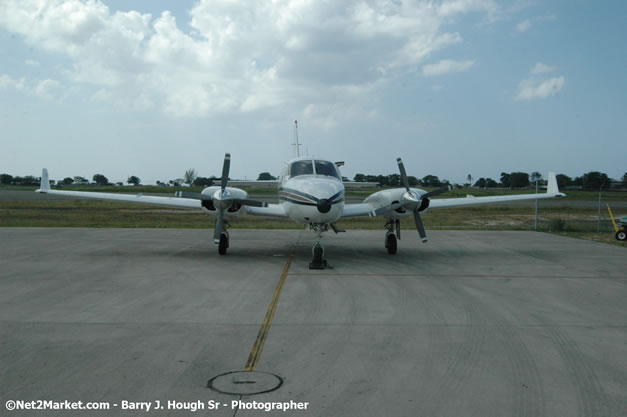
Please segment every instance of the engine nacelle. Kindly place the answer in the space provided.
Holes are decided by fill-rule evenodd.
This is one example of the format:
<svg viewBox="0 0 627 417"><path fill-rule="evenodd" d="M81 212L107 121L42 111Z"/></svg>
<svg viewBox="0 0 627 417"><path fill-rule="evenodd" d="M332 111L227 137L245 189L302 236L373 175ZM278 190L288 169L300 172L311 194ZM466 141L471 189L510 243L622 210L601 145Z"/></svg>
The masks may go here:
<svg viewBox="0 0 627 417"><path fill-rule="evenodd" d="M396 188L394 189L382 190L367 197L364 202L372 204L376 208L393 205L403 201L407 191L403 188ZM420 204L417 211L422 212L427 210L430 202L428 198L422 198L418 197L426 194L426 191L420 189L412 188L411 192L415 197L420 199ZM391 212L391 216L386 217L399 218L405 218L403 217L413 216L413 209L403 208L405 207L400 207Z"/></svg>
<svg viewBox="0 0 627 417"><path fill-rule="evenodd" d="M225 191L227 191L233 199L246 199L248 196L247 192L241 189L232 187L226 187ZM216 214L216 207L212 198L207 200L202 200L201 205L203 211L210 214ZM225 211L226 215L234 217L242 213L242 205L234 202ZM211 197L213 197L217 191L218 191L222 188L218 186L211 186L202 190L202 194Z"/></svg>

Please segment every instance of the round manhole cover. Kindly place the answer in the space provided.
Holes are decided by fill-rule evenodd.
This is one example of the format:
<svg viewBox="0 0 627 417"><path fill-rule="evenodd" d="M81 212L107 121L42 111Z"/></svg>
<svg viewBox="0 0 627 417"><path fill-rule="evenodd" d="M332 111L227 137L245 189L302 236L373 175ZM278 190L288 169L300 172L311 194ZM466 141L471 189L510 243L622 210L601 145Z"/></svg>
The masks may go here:
<svg viewBox="0 0 627 417"><path fill-rule="evenodd" d="M215 391L226 394L239 395L252 395L270 392L280 388L283 383L283 379L276 375L267 372L251 371L232 371L216 376L208 381L207 387Z"/></svg>

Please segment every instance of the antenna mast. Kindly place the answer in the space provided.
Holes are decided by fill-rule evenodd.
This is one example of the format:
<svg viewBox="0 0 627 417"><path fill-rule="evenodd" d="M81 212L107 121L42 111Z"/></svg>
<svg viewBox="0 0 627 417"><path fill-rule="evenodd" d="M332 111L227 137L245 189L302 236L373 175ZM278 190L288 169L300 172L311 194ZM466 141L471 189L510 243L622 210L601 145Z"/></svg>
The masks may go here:
<svg viewBox="0 0 627 417"><path fill-rule="evenodd" d="M294 141L293 146L295 146L295 155L296 157L300 157L300 148L301 144L299 143L298 132L298 125L297 120L295 120L294 127Z"/></svg>

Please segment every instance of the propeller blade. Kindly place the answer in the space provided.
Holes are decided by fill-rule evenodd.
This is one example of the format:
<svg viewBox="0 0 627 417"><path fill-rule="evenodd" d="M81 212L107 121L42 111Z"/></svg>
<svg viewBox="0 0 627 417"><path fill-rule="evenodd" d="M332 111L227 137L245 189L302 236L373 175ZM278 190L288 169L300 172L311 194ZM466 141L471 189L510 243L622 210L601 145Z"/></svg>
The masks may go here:
<svg viewBox="0 0 627 417"><path fill-rule="evenodd" d="M268 203L256 200L248 199L233 199L234 203L238 203L242 205L250 206L255 207L268 207Z"/></svg>
<svg viewBox="0 0 627 417"><path fill-rule="evenodd" d="M217 210L217 215L215 228L214 233L214 243L218 244L219 242L220 244L220 238L224 228L223 217L223 210Z"/></svg>
<svg viewBox="0 0 627 417"><path fill-rule="evenodd" d="M449 184L449 185L437 189L429 192L421 196L421 198L427 198L439 195L447 192L453 189L453 186Z"/></svg>
<svg viewBox="0 0 627 417"><path fill-rule="evenodd" d="M410 191L408 180L405 168L403 163L400 157L396 159L399 167L401 179L403 184L407 191Z"/></svg>
<svg viewBox="0 0 627 417"><path fill-rule="evenodd" d="M175 197L182 198L194 199L199 200L212 200L212 196L204 194L192 192L182 191L178 191L176 192L175 193Z"/></svg>
<svg viewBox="0 0 627 417"><path fill-rule="evenodd" d="M417 229L420 237L423 242L427 242L426 231L425 231L423 223L419 213L416 209L414 212L414 218L416 226Z"/></svg>
<svg viewBox="0 0 627 417"><path fill-rule="evenodd" d="M226 153L225 156L222 173L221 184L221 188L223 192L226 187L228 181L228 177L230 168L230 157L231 159L230 153Z"/></svg>

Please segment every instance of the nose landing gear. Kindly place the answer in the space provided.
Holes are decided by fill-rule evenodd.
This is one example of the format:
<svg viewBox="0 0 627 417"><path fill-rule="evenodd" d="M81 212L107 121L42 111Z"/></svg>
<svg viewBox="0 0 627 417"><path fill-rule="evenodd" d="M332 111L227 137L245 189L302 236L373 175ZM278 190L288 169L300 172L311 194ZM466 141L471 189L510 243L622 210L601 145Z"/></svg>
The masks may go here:
<svg viewBox="0 0 627 417"><path fill-rule="evenodd" d="M328 268L328 264L324 257L324 249L321 243L322 233L328 230L328 225L324 224L317 224L315 225L311 225L316 234L316 241L312 248L312 260L309 265L309 269L313 269L320 270Z"/></svg>

